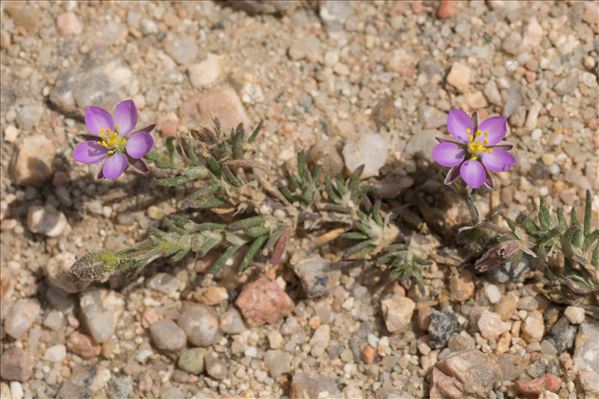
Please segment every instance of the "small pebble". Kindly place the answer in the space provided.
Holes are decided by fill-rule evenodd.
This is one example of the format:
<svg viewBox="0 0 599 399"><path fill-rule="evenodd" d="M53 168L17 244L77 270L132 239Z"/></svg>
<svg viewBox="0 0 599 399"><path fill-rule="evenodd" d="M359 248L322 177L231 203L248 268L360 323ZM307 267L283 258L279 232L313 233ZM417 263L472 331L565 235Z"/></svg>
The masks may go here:
<svg viewBox="0 0 599 399"><path fill-rule="evenodd" d="M274 331L270 331L267 335L269 341L269 345L271 349L278 349L282 346L283 340L283 338L280 332L276 330L272 330Z"/></svg>
<svg viewBox="0 0 599 399"><path fill-rule="evenodd" d="M496 339L505 332L509 331L511 327L511 323L503 322L500 315L496 313L485 310L479 319L477 324L480 332L484 338L489 339Z"/></svg>
<svg viewBox="0 0 599 399"><path fill-rule="evenodd" d="M565 309L564 314L569 321L573 324L581 324L584 322L585 318L585 311L583 308L579 307L571 306L569 306Z"/></svg>
<svg viewBox="0 0 599 399"><path fill-rule="evenodd" d="M209 376L217 380L221 380L225 378L227 374L227 366L225 362L219 359L213 355L208 355L205 359L205 364L206 370Z"/></svg>
<svg viewBox="0 0 599 399"><path fill-rule="evenodd" d="M416 304L411 299L397 295L391 297L381 301L381 305L383 314L388 331L392 333L406 331L410 325L413 312Z"/></svg>
<svg viewBox="0 0 599 399"><path fill-rule="evenodd" d="M66 348L64 345L60 344L59 345L55 345L47 349L44 355L44 359L49 361L52 362L60 362L65 358L66 354Z"/></svg>
<svg viewBox="0 0 599 399"><path fill-rule="evenodd" d="M202 348L192 348L182 351L180 355L177 363L178 367L187 372L193 374L199 374L203 372L205 367L204 360L207 354L206 349Z"/></svg>
<svg viewBox="0 0 599 399"><path fill-rule="evenodd" d="M489 301L493 304L495 304L499 302L502 296L497 286L492 284L489 284L485 286L484 291L485 295Z"/></svg>
<svg viewBox="0 0 599 399"><path fill-rule="evenodd" d="M523 329L522 331L524 339L528 342L538 342L543 338L545 330L544 324L542 320L536 317L528 316L525 321L523 325Z"/></svg>
<svg viewBox="0 0 599 399"><path fill-rule="evenodd" d="M177 351L181 349L185 346L187 339L185 334L181 328L172 320L163 320L155 323L150 326L150 333L153 342L158 349L165 351Z"/></svg>

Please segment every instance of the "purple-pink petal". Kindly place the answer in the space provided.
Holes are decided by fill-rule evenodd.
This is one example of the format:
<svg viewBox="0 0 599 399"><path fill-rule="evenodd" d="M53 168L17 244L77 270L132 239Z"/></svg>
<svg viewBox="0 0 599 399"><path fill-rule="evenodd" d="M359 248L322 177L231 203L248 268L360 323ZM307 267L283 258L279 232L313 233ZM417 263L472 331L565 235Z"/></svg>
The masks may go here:
<svg viewBox="0 0 599 399"><path fill-rule="evenodd" d="M481 154L481 160L485 167L494 172L500 172L509 170L515 163L516 161L514 156L504 148L496 147L493 148L491 153L486 152Z"/></svg>
<svg viewBox="0 0 599 399"><path fill-rule="evenodd" d="M462 142L467 143L470 135L466 132L468 128L472 133L473 127L472 122L470 116L463 111L459 109L454 109L449 112L447 122L447 128L451 135Z"/></svg>
<svg viewBox="0 0 599 399"><path fill-rule="evenodd" d="M114 114L114 123L119 126L119 135L125 135L130 132L134 129L137 123L138 115L136 107L133 101L129 99L121 102L115 107Z"/></svg>
<svg viewBox="0 0 599 399"><path fill-rule="evenodd" d="M73 153L73 157L75 161L86 164L94 164L99 162L106 158L107 154L107 149L95 141L88 141L78 144Z"/></svg>
<svg viewBox="0 0 599 399"><path fill-rule="evenodd" d="M444 183L448 185L453 183L460 175L460 168L459 166L455 166L451 168L446 176Z"/></svg>
<svg viewBox="0 0 599 399"><path fill-rule="evenodd" d="M488 145L493 145L499 143L505 136L507 132L507 119L502 116L494 116L484 120L477 129L483 132L488 132L488 136L483 135L479 136L479 141L483 139L488 139Z"/></svg>
<svg viewBox="0 0 599 399"><path fill-rule="evenodd" d="M466 160L460 168L460 175L467 185L474 189L480 188L485 182L486 178L486 173L484 168L482 164L475 160Z"/></svg>
<svg viewBox="0 0 599 399"><path fill-rule="evenodd" d="M432 152L432 156L435 161L441 165L447 167L452 167L461 164L465 157L465 153L464 149L456 144L447 142L443 142L436 145Z"/></svg>
<svg viewBox="0 0 599 399"><path fill-rule="evenodd" d="M152 136L148 133L144 131L141 131L134 134L128 138L125 147L128 155L136 159L142 158L144 156L150 151L153 145L153 140Z"/></svg>
<svg viewBox="0 0 599 399"><path fill-rule="evenodd" d="M125 153L117 152L109 157L104 164L102 169L102 173L104 177L110 180L115 180L123 174L126 169L128 165L128 159Z"/></svg>
<svg viewBox="0 0 599 399"><path fill-rule="evenodd" d="M98 136L100 135L100 129L114 129L114 123L111 114L103 108L94 106L89 106L86 111L85 118L85 123L88 130L91 133Z"/></svg>

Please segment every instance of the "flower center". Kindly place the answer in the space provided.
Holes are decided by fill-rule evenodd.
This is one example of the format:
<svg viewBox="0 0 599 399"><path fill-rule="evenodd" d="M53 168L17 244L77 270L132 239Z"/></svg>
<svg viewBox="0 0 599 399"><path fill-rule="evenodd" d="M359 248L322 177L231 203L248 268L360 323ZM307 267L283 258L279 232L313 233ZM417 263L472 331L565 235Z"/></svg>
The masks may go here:
<svg viewBox="0 0 599 399"><path fill-rule="evenodd" d="M484 132L478 129L475 135L472 134L471 129L466 129L466 133L468 134L469 140L467 147L472 159L474 160L478 159L479 155L484 152L490 153L494 152L492 148L487 148L489 142L487 138L483 138L482 142L481 144L480 137L488 137L489 133L488 130Z"/></svg>
<svg viewBox="0 0 599 399"><path fill-rule="evenodd" d="M109 128L104 129L100 129L99 133L103 139L99 144L103 146L111 149L107 152L112 155L115 151L124 152L125 148L125 145L127 141L125 137L122 137L118 135L119 125L114 125L114 131Z"/></svg>

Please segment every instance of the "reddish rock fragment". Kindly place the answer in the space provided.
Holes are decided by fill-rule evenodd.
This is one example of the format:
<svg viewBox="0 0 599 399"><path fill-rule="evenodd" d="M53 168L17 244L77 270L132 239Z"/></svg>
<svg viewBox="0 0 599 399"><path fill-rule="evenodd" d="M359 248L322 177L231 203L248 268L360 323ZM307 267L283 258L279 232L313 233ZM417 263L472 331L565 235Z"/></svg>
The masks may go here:
<svg viewBox="0 0 599 399"><path fill-rule="evenodd" d="M423 6L422 1L418 0L414 0L411 4L412 11L416 14L420 14L423 10Z"/></svg>
<svg viewBox="0 0 599 399"><path fill-rule="evenodd" d="M226 131L233 129L241 122L247 130L251 128L249 119L238 95L231 87L224 87L224 88L202 93L194 97L183 103L179 111L182 124L186 126L201 126L213 128L213 118L218 118L221 128Z"/></svg>
<svg viewBox="0 0 599 399"><path fill-rule="evenodd" d="M552 392L557 392L561 385L561 380L557 376L550 374L545 374L538 378L531 380L527 380L519 379L516 383L516 387L518 392L526 397L531 398L538 398L544 390L548 390Z"/></svg>
<svg viewBox="0 0 599 399"><path fill-rule="evenodd" d="M159 321L160 317L156 311L152 308L145 308L142 313L141 317L142 327L147 328L151 325Z"/></svg>
<svg viewBox="0 0 599 399"><path fill-rule="evenodd" d="M432 371L432 386L429 394L431 399L458 399L464 397L463 385L456 379L445 374L435 367Z"/></svg>
<svg viewBox="0 0 599 399"><path fill-rule="evenodd" d="M294 307L294 302L279 285L265 277L262 276L255 281L245 286L235 303L241 312L250 328L268 323L273 323L290 313Z"/></svg>
<svg viewBox="0 0 599 399"><path fill-rule="evenodd" d="M75 331L69 335L66 345L68 350L73 353L85 359L94 358L100 355L101 351L101 346L94 343L93 339L90 337L77 331Z"/></svg>
<svg viewBox="0 0 599 399"><path fill-rule="evenodd" d="M176 135L179 123L179 119L177 115L173 112L166 114L158 116L157 121L158 129L162 137L168 137Z"/></svg>
<svg viewBox="0 0 599 399"><path fill-rule="evenodd" d="M463 302L471 298L474 294L475 290L475 286L473 278L471 273L464 269L460 269L458 270L454 270L451 275L449 281L450 286L451 298L456 301Z"/></svg>
<svg viewBox="0 0 599 399"><path fill-rule="evenodd" d="M28 380L32 376L33 368L33 361L30 355L21 349L16 347L8 349L1 355L0 366L0 375L4 380L11 381L19 381L23 382Z"/></svg>
<svg viewBox="0 0 599 399"><path fill-rule="evenodd" d="M471 350L456 353L449 356L438 363L435 367L445 374L461 383L466 394L477 395L481 397L486 397L497 381L501 380L504 375L501 365L496 356L485 354L477 350Z"/></svg>
<svg viewBox="0 0 599 399"><path fill-rule="evenodd" d="M75 14L71 12L66 12L58 16L56 21L58 33L61 35L79 35L82 31L82 26L79 20Z"/></svg>
<svg viewBox="0 0 599 399"><path fill-rule="evenodd" d="M361 356L361 360L366 364L373 364L376 356L376 352L374 348L369 345L367 345L362 349Z"/></svg>
<svg viewBox="0 0 599 399"><path fill-rule="evenodd" d="M544 381L542 377L531 380L525 380L519 379L521 380L516 381L516 387L518 392L523 395L530 398L537 398L543 390L544 386Z"/></svg>
<svg viewBox="0 0 599 399"><path fill-rule="evenodd" d="M144 392L150 391L152 389L153 385L152 375L148 372L145 372L140 375L138 382L138 386L137 386L139 391Z"/></svg>
<svg viewBox="0 0 599 399"><path fill-rule="evenodd" d="M437 10L437 17L442 19L449 18L455 15L456 11L455 6L455 1L453 0L442 0Z"/></svg>
<svg viewBox="0 0 599 399"><path fill-rule="evenodd" d="M543 377L545 384L545 389L550 391L553 392L558 392L561 386L561 380L558 376L551 374L545 374Z"/></svg>

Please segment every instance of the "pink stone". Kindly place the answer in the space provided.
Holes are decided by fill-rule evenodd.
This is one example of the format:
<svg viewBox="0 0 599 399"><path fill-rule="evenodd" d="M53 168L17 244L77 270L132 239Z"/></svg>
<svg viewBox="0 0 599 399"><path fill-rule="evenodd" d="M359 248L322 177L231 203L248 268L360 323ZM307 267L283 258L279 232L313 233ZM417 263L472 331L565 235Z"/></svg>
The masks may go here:
<svg viewBox="0 0 599 399"><path fill-rule="evenodd" d="M157 117L157 122L158 128L162 137L168 137L173 136L176 134L179 123L179 119L175 113L169 113L165 115L161 115Z"/></svg>
<svg viewBox="0 0 599 399"><path fill-rule="evenodd" d="M414 55L401 48L400 48L393 51L387 61L386 66L387 70L398 73L401 77L414 77L416 74L415 64L417 59Z"/></svg>
<svg viewBox="0 0 599 399"><path fill-rule="evenodd" d="M57 27L59 34L64 35L74 34L77 35L82 32L82 27L77 17L74 13L70 12L65 13L61 14L57 17Z"/></svg>
<svg viewBox="0 0 599 399"><path fill-rule="evenodd" d="M451 0L442 0L437 10L437 17L442 18L442 19L449 18L455 15L456 11L455 6L455 1Z"/></svg>
<svg viewBox="0 0 599 399"><path fill-rule="evenodd" d="M450 383L461 390L476 397L485 397L489 390L491 390L495 383L504 377L504 372L499 358L493 355L485 354L477 350L470 350L468 351L456 352L436 364L436 368L448 377L457 381ZM467 395L459 396L460 398L471 397Z"/></svg>
<svg viewBox="0 0 599 399"><path fill-rule="evenodd" d="M84 334L79 333L78 331L74 331L68 338L66 345L69 351L83 358L87 359L96 357L100 355L101 349L99 345L95 344L92 338Z"/></svg>
<svg viewBox="0 0 599 399"><path fill-rule="evenodd" d="M455 378L450 377L435 367L432 371L432 386L429 394L431 399L445 399L449 398L454 399L464 398L464 391L463 384Z"/></svg>
<svg viewBox="0 0 599 399"><path fill-rule="evenodd" d="M145 372L140 375L138 383L138 389L142 392L150 391L152 389L153 385L152 375L148 372Z"/></svg>
<svg viewBox="0 0 599 399"><path fill-rule="evenodd" d="M546 389L552 392L558 392L561 386L561 379L555 375L551 374L545 374L543 377L545 386L545 390Z"/></svg>
<svg viewBox="0 0 599 399"><path fill-rule="evenodd" d="M184 102L180 110L179 114L184 125L195 128L204 127L211 128L214 126L213 119L217 117L223 130L229 130L234 128L241 122L247 130L251 129L250 122L245 110L237 93L230 87L224 88L215 90L199 94L196 97Z"/></svg>
<svg viewBox="0 0 599 399"><path fill-rule="evenodd" d="M521 47L522 47L522 52L539 46L542 39L544 33L543 29L536 18L533 17L529 20L523 39Z"/></svg>
<svg viewBox="0 0 599 399"><path fill-rule="evenodd" d="M531 398L537 398L544 389L544 381L542 377L532 380L525 380L521 379L516 382L516 387L518 392L526 397Z"/></svg>
<svg viewBox="0 0 599 399"><path fill-rule="evenodd" d="M19 185L42 185L45 181L51 177L55 152L54 143L44 135L39 134L25 137L20 144L11 163L12 176L15 183Z"/></svg>
<svg viewBox="0 0 599 399"><path fill-rule="evenodd" d="M418 0L415 0L411 2L411 6L412 10L415 14L420 14L423 10L423 6L422 1Z"/></svg>
<svg viewBox="0 0 599 399"><path fill-rule="evenodd" d="M561 386L561 382L560 378L554 375L550 374L545 374L538 378L531 380L527 380L519 379L516 383L516 387L518 392L526 397L531 398L537 398L544 390L548 390L552 392L557 392Z"/></svg>
<svg viewBox="0 0 599 399"><path fill-rule="evenodd" d="M143 328L147 328L156 323L160 320L160 316L159 315L154 308L149 308L149 307L144 309L141 319Z"/></svg>
<svg viewBox="0 0 599 399"><path fill-rule="evenodd" d="M472 71L468 66L462 63L456 61L453 64L449 73L447 77L447 83L454 87L461 93L466 93L469 88Z"/></svg>
<svg viewBox="0 0 599 399"><path fill-rule="evenodd" d="M20 348L13 347L6 350L0 358L0 376L6 380L19 381L23 382L28 380L32 376L34 364L33 360L29 354Z"/></svg>
<svg viewBox="0 0 599 399"><path fill-rule="evenodd" d="M290 313L294 307L294 302L280 286L267 278L262 276L255 281L246 285L241 293L238 297L235 303L241 312L250 327L259 326L268 323L273 323Z"/></svg>

